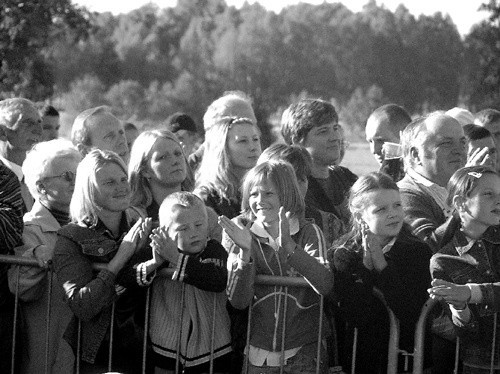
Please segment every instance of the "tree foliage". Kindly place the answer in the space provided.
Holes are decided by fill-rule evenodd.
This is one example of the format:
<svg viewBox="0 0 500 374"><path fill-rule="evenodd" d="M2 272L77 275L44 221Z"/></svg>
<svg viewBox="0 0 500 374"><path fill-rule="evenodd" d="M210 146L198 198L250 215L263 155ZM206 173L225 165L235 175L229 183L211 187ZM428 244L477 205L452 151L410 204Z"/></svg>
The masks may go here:
<svg viewBox="0 0 500 374"><path fill-rule="evenodd" d="M358 12L353 12L340 3L324 3L317 5L303 3L285 8L277 15L257 4L244 4L240 10L227 5L224 0L178 0L176 7L161 9L151 3L126 14L92 13L74 6L67 0L52 0L25 2L6 0L7 5L0 9L0 48L2 52L1 89L4 96L21 95L36 99L52 99L62 108L73 115L90 106L110 105L120 117L150 126L163 120L174 111L187 111L200 125L205 108L226 90L243 90L251 96L266 143L274 139L269 123L291 100L304 94L336 102L343 124L354 132L362 132L368 114L379 104L393 102L402 105L413 114L435 109L447 109L463 102L475 105L498 102L499 68L499 6L495 0L483 6L491 15L490 21L478 25L463 41L450 17L440 14L415 17L402 4L393 12L371 0Z"/></svg>

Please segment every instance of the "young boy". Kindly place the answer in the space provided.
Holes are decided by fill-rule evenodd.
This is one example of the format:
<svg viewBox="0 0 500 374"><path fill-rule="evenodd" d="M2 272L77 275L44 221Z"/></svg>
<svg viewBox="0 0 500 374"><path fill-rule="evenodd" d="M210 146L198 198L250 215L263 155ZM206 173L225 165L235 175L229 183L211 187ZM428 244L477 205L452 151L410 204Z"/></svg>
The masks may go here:
<svg viewBox="0 0 500 374"><path fill-rule="evenodd" d="M176 368L177 349L179 352L179 367L185 373L197 373L208 372L212 346L215 371L223 371L228 365L228 354L231 350L229 329L230 323L226 308L225 290L227 282L227 253L219 242L208 239L207 211L203 201L194 194L187 192L177 192L168 196L161 205L159 212L160 227L154 230L152 237L152 247L156 255L160 255L168 261L168 267L174 270L173 275L157 277L153 283L150 328L150 337L153 345L156 373L168 372Z"/></svg>

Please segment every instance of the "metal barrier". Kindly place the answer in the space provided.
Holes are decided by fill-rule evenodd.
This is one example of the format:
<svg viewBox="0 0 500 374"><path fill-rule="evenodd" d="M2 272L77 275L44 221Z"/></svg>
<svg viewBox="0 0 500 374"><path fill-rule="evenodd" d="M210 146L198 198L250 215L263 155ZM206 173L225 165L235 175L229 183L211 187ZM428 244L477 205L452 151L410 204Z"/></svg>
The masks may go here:
<svg viewBox="0 0 500 374"><path fill-rule="evenodd" d="M439 304L439 301L429 298L423 307L419 319L417 323L415 332L414 355L414 359L413 374L422 374L424 370L424 342L427 320L429 315L433 308ZM491 350L491 360L489 366L487 369L481 366L470 365L471 367L489 370L491 374L500 370L499 364L494 362L497 349L497 327L498 313L494 313L493 330L494 331L492 339ZM459 370L460 352L460 340L459 336L456 340L454 368L454 374L458 374ZM467 366L466 362L464 365Z"/></svg>
<svg viewBox="0 0 500 374"><path fill-rule="evenodd" d="M388 308L382 293L378 290L374 290L375 296L381 300L388 311L390 322L390 336L388 354L388 374L393 374L397 373L399 353L403 352L398 349L399 339L399 322L392 311ZM5 263L17 266L17 286L15 294L14 313L14 330L12 338L13 345L11 358L13 374L15 370L16 340L16 329L19 316L19 266L25 266L38 267L36 260L16 256L0 255L0 263ZM290 287L310 287L306 280L300 277L286 277L260 275L256 277L256 284L263 285L281 286L286 296ZM324 326L324 297L319 295L320 313L318 317L319 330L318 332L317 361L316 373L320 372L320 365L322 337ZM49 373L49 346L50 320L52 293L49 291L49 297L47 305L47 318L45 342L45 360L44 373ZM146 362L147 336L149 328L149 318L146 318L144 332L144 344L142 348L142 373L146 373ZM215 294L211 336L212 340L210 358L210 374L213 374L214 348L214 337L216 309ZM78 323L78 343L75 358L76 373L79 374L81 363L81 324ZM112 353L114 337L113 329L111 329L109 350L108 371L113 370L113 360ZM420 358L416 345L415 354L414 373L421 373L417 366L417 362ZM251 305L249 315L247 338L247 347L249 342L252 311ZM150 293L148 289L145 315L149 317ZM161 276L172 276L174 269L165 269L161 271ZM176 362L176 373L179 373L180 361L179 350L178 348ZM52 270L48 269L49 290L52 286ZM287 328L283 328L281 339L282 343L282 351L284 348L284 341ZM104 268L106 264L93 264L96 271ZM243 366L246 374L248 367L248 362L246 358ZM284 357L282 352L281 373L283 372ZM425 323L425 319L422 323L419 319L417 327ZM286 326L286 313L282 324ZM287 296L285 297L284 311L286 309ZM423 352L423 339L420 348ZM181 342L178 336L178 347ZM114 312L110 318L114 319ZM357 350L354 344L353 351ZM111 320L111 326L115 325Z"/></svg>

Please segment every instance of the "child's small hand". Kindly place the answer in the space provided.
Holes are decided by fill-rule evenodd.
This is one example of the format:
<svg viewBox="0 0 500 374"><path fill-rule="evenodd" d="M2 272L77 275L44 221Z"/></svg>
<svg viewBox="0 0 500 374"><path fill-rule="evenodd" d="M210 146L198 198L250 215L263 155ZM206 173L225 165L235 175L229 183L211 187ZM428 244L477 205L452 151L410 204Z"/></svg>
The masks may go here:
<svg viewBox="0 0 500 374"><path fill-rule="evenodd" d="M219 225L223 228L224 231L243 252L251 251L252 236L250 232L249 225L245 226L238 218L231 220L223 215L218 217L218 221Z"/></svg>
<svg viewBox="0 0 500 374"><path fill-rule="evenodd" d="M466 167L471 166L483 165L488 164L491 162L490 157L490 151L488 147L484 147L482 148L478 148L473 151L469 156L468 154L468 159L466 165L465 164Z"/></svg>
<svg viewBox="0 0 500 374"><path fill-rule="evenodd" d="M447 303L452 305L458 309L464 309L470 299L471 295L470 288L466 285L460 285L450 282L445 281L440 279L434 279L431 284L432 287L427 290L430 295L430 297L439 300L443 300Z"/></svg>
<svg viewBox="0 0 500 374"><path fill-rule="evenodd" d="M279 210L279 231L277 241L278 245L282 248L284 248L287 253L292 252L295 248L296 244L291 237L290 233L290 229L289 220L291 216L291 212L285 212L284 207L281 206Z"/></svg>
<svg viewBox="0 0 500 374"><path fill-rule="evenodd" d="M164 227L159 227L153 230L150 236L151 240L151 246L153 250L153 254L154 258L159 259L155 256L160 256L167 261L171 263L177 263L179 256L177 241L177 235L173 241L169 236Z"/></svg>

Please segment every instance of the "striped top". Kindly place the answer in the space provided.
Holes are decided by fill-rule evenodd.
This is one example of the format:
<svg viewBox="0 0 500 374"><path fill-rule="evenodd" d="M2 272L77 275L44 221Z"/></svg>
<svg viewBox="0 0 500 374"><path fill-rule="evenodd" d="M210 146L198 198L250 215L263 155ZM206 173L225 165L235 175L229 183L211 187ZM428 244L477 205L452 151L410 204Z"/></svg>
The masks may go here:
<svg viewBox="0 0 500 374"><path fill-rule="evenodd" d="M13 248L22 244L23 222L23 215L24 203L21 195L20 184L18 178L10 169L0 162L0 254L13 254ZM7 282L7 275L8 265L0 264L0 307L4 306L11 298Z"/></svg>

